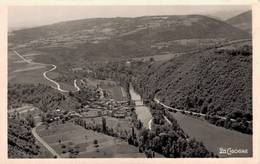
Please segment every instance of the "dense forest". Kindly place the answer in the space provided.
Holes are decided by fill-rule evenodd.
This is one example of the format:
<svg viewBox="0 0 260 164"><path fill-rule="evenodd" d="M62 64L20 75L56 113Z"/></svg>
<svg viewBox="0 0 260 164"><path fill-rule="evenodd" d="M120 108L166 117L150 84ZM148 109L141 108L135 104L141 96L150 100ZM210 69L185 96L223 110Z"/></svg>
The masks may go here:
<svg viewBox="0 0 260 164"><path fill-rule="evenodd" d="M35 143L35 139L31 132L31 126L32 124L26 119L19 118L19 115L13 115L13 117L8 119L8 156L14 158L22 158L20 157L27 158L36 157L40 155L40 147Z"/></svg>

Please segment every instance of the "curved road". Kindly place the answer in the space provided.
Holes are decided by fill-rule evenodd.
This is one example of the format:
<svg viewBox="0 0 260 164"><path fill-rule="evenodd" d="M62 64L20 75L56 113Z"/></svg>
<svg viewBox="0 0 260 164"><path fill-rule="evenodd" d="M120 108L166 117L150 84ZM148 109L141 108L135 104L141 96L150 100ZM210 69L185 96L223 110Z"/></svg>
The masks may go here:
<svg viewBox="0 0 260 164"><path fill-rule="evenodd" d="M32 133L35 138L44 146L45 146L45 147L52 155L58 157L56 158L61 158L61 156L52 148L51 147L48 143L47 143L37 134L36 129L39 125L37 126L32 129Z"/></svg>
<svg viewBox="0 0 260 164"><path fill-rule="evenodd" d="M57 82L51 79L47 76L47 72L48 73L56 69L57 67L56 65L52 64L39 63L30 61L31 60L28 60L18 53L17 51L13 50L13 52L23 60L28 63L31 64L35 64L44 65L46 66L51 65L52 67L51 69L44 72L43 74L44 78L53 83L57 86L52 88L54 88L60 91L61 92L68 92L70 91L61 89L60 84ZM80 90L81 89L77 86L76 79L74 81L74 86L76 89L76 90L72 92L76 92Z"/></svg>
<svg viewBox="0 0 260 164"><path fill-rule="evenodd" d="M159 100L156 98L154 98L154 101L159 104L163 106L164 108L169 109L175 110L179 112L191 113L190 112L193 114L196 114L202 116L204 116L205 118L206 114L196 112L186 111L188 110L183 110L175 108L173 108L164 104ZM220 119L226 120L228 118L221 116L215 116ZM237 122L237 120L231 118L230 120L233 122ZM246 121L249 123L251 123L251 121Z"/></svg>

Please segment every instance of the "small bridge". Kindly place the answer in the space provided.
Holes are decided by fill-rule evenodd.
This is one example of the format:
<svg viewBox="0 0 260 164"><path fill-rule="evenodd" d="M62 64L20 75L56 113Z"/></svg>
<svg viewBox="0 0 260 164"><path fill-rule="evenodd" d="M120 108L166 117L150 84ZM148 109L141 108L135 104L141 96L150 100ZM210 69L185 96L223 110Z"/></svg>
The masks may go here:
<svg viewBox="0 0 260 164"><path fill-rule="evenodd" d="M141 100L134 100L135 107L136 106L144 106L143 101Z"/></svg>

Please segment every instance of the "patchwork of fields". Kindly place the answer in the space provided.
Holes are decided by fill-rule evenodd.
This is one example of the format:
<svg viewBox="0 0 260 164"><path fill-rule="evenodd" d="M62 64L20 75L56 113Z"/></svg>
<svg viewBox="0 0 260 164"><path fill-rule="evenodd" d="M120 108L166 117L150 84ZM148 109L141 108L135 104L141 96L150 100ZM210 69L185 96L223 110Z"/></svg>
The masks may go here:
<svg viewBox="0 0 260 164"><path fill-rule="evenodd" d="M144 153L139 153L137 148L133 146L129 145L125 142L115 138L99 133L95 132L91 130L87 130L80 126L76 125L72 123L64 123L66 124L52 125L48 129L43 125L37 128L38 133L52 148L64 158L69 157L90 158L94 158L125 157L145 157Z"/></svg>

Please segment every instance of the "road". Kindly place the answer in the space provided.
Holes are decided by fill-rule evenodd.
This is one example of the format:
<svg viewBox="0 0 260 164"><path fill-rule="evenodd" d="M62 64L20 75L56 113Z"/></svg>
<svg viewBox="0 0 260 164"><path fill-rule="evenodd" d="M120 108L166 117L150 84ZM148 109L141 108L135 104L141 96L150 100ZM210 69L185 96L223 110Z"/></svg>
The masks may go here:
<svg viewBox="0 0 260 164"><path fill-rule="evenodd" d="M61 156L52 148L51 147L51 146L42 139L37 133L36 129L40 124L39 125L33 128L32 131L33 136L37 139L37 141L41 143L52 155L58 157L56 158L61 158Z"/></svg>
<svg viewBox="0 0 260 164"><path fill-rule="evenodd" d="M70 91L61 89L61 87L59 83L53 80L47 76L47 72L48 73L55 70L57 67L56 65L52 64L39 63L28 60L18 53L17 51L13 50L14 53L18 56L24 61L30 64L35 64L47 66L52 66L52 68L51 69L44 72L43 73L44 78L49 81L55 84L57 86L52 88L54 88L60 91L61 92L68 92ZM80 90L81 89L77 86L76 79L74 81L74 86L76 89L76 90L72 92L76 92Z"/></svg>
<svg viewBox="0 0 260 164"><path fill-rule="evenodd" d="M173 108L164 104L159 100L156 98L154 98L154 101L159 104L163 106L164 108L174 110L179 112L192 113L194 116L194 114L199 115L204 117L207 115L205 114L196 112L186 111L188 110L183 110L175 108ZM214 116L220 119L226 120L228 118L221 116L216 116L218 115ZM229 119L233 122L236 122L236 120L234 119ZM246 121L249 123L251 123L251 121Z"/></svg>
<svg viewBox="0 0 260 164"><path fill-rule="evenodd" d="M73 92L81 91L79 90L81 89L77 86L77 82L75 78L74 82L74 86L76 89L77 90Z"/></svg>
<svg viewBox="0 0 260 164"><path fill-rule="evenodd" d="M152 128L152 123L153 119L151 119L148 123L148 129L151 130Z"/></svg>

